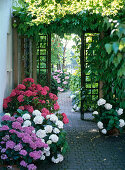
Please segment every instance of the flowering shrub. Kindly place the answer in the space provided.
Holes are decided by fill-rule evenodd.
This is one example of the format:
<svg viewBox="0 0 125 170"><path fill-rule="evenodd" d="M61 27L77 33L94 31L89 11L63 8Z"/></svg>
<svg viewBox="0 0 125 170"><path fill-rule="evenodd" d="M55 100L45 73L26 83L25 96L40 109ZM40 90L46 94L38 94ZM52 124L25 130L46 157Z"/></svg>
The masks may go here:
<svg viewBox="0 0 125 170"><path fill-rule="evenodd" d="M9 112L13 114L17 109L26 110L31 113L36 109L39 110L45 115L49 114L54 113L59 110L59 106L57 102L58 97L54 94L49 92L49 87L46 86L42 87L42 86L38 84L34 84L34 80L31 78L27 78L25 79L24 79L22 84L20 84L13 90L12 91L9 97L5 98L3 104L4 110L5 112Z"/></svg>
<svg viewBox="0 0 125 170"><path fill-rule="evenodd" d="M12 117L8 114L7 115L5 114L2 118L2 126L0 129L0 153L1 161L0 159L1 164L7 164L11 165L13 164L17 164L24 169L26 168L30 170L32 169L34 170L37 168L36 167L33 162L37 161L35 160L40 160L43 156L43 152L49 149L48 144L46 144L39 138L37 136L34 132L33 134L34 128L34 127L24 122L28 121L27 120L27 117L29 122L30 116L28 114L23 117L16 117L18 118Z"/></svg>
<svg viewBox="0 0 125 170"><path fill-rule="evenodd" d="M69 121L65 113L59 114L58 112L57 116L54 114L49 115L45 116L38 110L34 110L32 114L32 116L30 116L30 114L25 111L18 110L18 113L14 116L19 117L17 116L21 115L24 121L23 126L32 126L34 127L34 131L33 131L36 135L39 138L44 142L50 146L42 152L43 154L41 158L40 159L42 160L48 159L55 163L59 163L59 162L63 161L63 155L66 153L68 146L66 139L66 133L63 128L64 124L67 124Z"/></svg>
<svg viewBox="0 0 125 170"><path fill-rule="evenodd" d="M69 78L70 80L69 73L68 72L64 72L60 70L58 70L52 73L53 77L57 82L58 86L58 91L62 92L68 89L69 87Z"/></svg>
<svg viewBox="0 0 125 170"><path fill-rule="evenodd" d="M98 110L93 112L93 114L97 122L97 125L99 129L102 134L109 134L107 135L115 133L117 136L121 131L122 133L122 130L125 125L125 121L119 117L123 114L123 109L121 108L113 108L113 107L110 103L106 103L106 100L105 100L101 98L97 101L98 109Z"/></svg>

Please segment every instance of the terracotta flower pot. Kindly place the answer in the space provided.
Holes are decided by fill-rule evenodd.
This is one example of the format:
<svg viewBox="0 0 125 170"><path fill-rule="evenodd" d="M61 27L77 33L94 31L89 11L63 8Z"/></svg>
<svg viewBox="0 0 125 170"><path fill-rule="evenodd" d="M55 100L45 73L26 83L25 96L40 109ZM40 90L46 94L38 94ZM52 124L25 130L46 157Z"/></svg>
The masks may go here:
<svg viewBox="0 0 125 170"><path fill-rule="evenodd" d="M112 129L107 131L107 135L112 136L118 136L120 134L119 130L115 127L113 128Z"/></svg>

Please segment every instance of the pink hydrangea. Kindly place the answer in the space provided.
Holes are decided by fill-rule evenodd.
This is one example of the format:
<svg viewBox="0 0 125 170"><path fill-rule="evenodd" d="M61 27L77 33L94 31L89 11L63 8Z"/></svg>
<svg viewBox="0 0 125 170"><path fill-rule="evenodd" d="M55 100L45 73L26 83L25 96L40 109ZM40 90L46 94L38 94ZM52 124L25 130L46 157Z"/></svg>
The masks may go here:
<svg viewBox="0 0 125 170"><path fill-rule="evenodd" d="M12 90L11 95L10 93L10 97L12 97L16 96L16 94L15 90Z"/></svg>
<svg viewBox="0 0 125 170"><path fill-rule="evenodd" d="M32 151L34 152L30 152L29 155L31 157L35 160L40 159L41 155L42 155L42 151Z"/></svg>
<svg viewBox="0 0 125 170"><path fill-rule="evenodd" d="M68 82L66 81L64 81L63 84L68 84Z"/></svg>
<svg viewBox="0 0 125 170"><path fill-rule="evenodd" d="M30 78L25 78L23 81L23 85L25 82L29 82L34 83L34 79Z"/></svg>
<svg viewBox="0 0 125 170"><path fill-rule="evenodd" d="M32 113L34 111L33 107L29 105L25 105L24 107L28 112Z"/></svg>
<svg viewBox="0 0 125 170"><path fill-rule="evenodd" d="M21 130L22 129L21 124L21 123L17 121L12 123L12 128Z"/></svg>
<svg viewBox="0 0 125 170"><path fill-rule="evenodd" d="M26 150L22 150L18 153L21 155L26 156L27 155L27 151Z"/></svg>
<svg viewBox="0 0 125 170"><path fill-rule="evenodd" d="M24 106L19 106L19 108L17 109L24 110Z"/></svg>
<svg viewBox="0 0 125 170"><path fill-rule="evenodd" d="M21 90L22 90L26 89L26 86L22 84L20 84L15 88Z"/></svg>
<svg viewBox="0 0 125 170"><path fill-rule="evenodd" d="M51 99L55 101L59 99L58 98L55 94L51 93L49 93L50 100Z"/></svg>
<svg viewBox="0 0 125 170"><path fill-rule="evenodd" d="M8 131L11 133L15 133L17 131L13 129L12 129Z"/></svg>
<svg viewBox="0 0 125 170"><path fill-rule="evenodd" d="M23 95L19 95L17 98L17 99L19 102L23 102L24 100L24 96Z"/></svg>
<svg viewBox="0 0 125 170"><path fill-rule="evenodd" d="M49 114L50 113L48 109L44 108L40 111L43 113Z"/></svg>
<svg viewBox="0 0 125 170"><path fill-rule="evenodd" d="M47 91L43 89L41 92L41 95L47 95Z"/></svg>
<svg viewBox="0 0 125 170"><path fill-rule="evenodd" d="M6 149L11 148L9 149L13 149L16 144L14 144L16 143L10 140L6 142Z"/></svg>
<svg viewBox="0 0 125 170"><path fill-rule="evenodd" d="M22 117L18 117L16 120L22 124L24 121Z"/></svg>
<svg viewBox="0 0 125 170"><path fill-rule="evenodd" d="M20 163L21 166L26 167L27 167L27 164L23 159Z"/></svg>
<svg viewBox="0 0 125 170"><path fill-rule="evenodd" d="M45 100L40 100L39 101L41 104L45 104L46 103Z"/></svg>
<svg viewBox="0 0 125 170"><path fill-rule="evenodd" d="M29 97L32 96L32 91L28 90L26 91L25 92L25 96Z"/></svg>
<svg viewBox="0 0 125 170"><path fill-rule="evenodd" d="M10 121L11 119L12 118L8 115L4 115L2 118L2 121Z"/></svg>
<svg viewBox="0 0 125 170"><path fill-rule="evenodd" d="M36 87L37 90L39 91L43 90L43 87L39 84L37 84Z"/></svg>
<svg viewBox="0 0 125 170"><path fill-rule="evenodd" d="M34 164L30 164L27 166L28 170L36 170L37 168Z"/></svg>
<svg viewBox="0 0 125 170"><path fill-rule="evenodd" d="M60 107L59 106L57 102L54 104L54 110L59 110Z"/></svg>
<svg viewBox="0 0 125 170"><path fill-rule="evenodd" d="M69 76L66 76L65 79L69 79Z"/></svg>
<svg viewBox="0 0 125 170"><path fill-rule="evenodd" d="M1 130L5 131L3 130L9 130L9 127L7 125L3 125L0 129Z"/></svg>
<svg viewBox="0 0 125 170"><path fill-rule="evenodd" d="M69 119L68 119L66 114L64 113L62 113L63 118L63 122L64 124L68 124L69 123Z"/></svg>
<svg viewBox="0 0 125 170"><path fill-rule="evenodd" d="M49 87L47 86L42 87L47 91L49 91Z"/></svg>

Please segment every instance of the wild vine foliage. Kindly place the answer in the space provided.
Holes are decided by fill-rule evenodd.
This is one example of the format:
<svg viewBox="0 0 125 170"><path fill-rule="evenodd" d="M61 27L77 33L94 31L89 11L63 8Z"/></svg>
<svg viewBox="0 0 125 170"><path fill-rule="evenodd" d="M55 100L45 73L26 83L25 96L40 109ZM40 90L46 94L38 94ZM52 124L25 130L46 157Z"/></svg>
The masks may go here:
<svg viewBox="0 0 125 170"><path fill-rule="evenodd" d="M125 18L124 20L125 12L125 4L124 0L81 0L45 0L20 0L20 4L18 7L14 7L14 13L13 11L14 21L13 26L17 27L19 34L25 35L29 37L33 37L37 41L39 33L55 33L59 35L63 36L64 33L73 33L77 34L81 37L82 32L103 32L104 36L103 40L100 40L98 44L93 44L95 51L95 55L91 58L90 67L94 72L98 72L98 80L103 81L103 90L105 98L106 99L114 101L114 98L120 105L120 107L125 108L125 46Z"/></svg>

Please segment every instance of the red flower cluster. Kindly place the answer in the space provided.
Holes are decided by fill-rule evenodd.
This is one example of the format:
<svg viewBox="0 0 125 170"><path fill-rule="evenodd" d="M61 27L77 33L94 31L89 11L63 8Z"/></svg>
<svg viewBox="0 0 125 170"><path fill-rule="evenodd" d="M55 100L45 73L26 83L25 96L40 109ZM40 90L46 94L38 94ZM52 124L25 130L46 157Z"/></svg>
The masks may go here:
<svg viewBox="0 0 125 170"><path fill-rule="evenodd" d="M60 108L57 102L58 97L54 94L49 92L49 87L45 86L46 87L43 87L39 84L34 84L34 80L31 78L27 78L23 80L23 84L19 84L14 90L13 89L9 97L5 98L3 104L4 110L7 112L15 113L18 110L16 109L26 110L31 113L34 111L32 110L39 110L43 113L49 114L53 113Z"/></svg>
<svg viewBox="0 0 125 170"><path fill-rule="evenodd" d="M64 124L68 124L69 123L69 119L68 119L66 114L64 113L62 113L63 118L63 122Z"/></svg>

